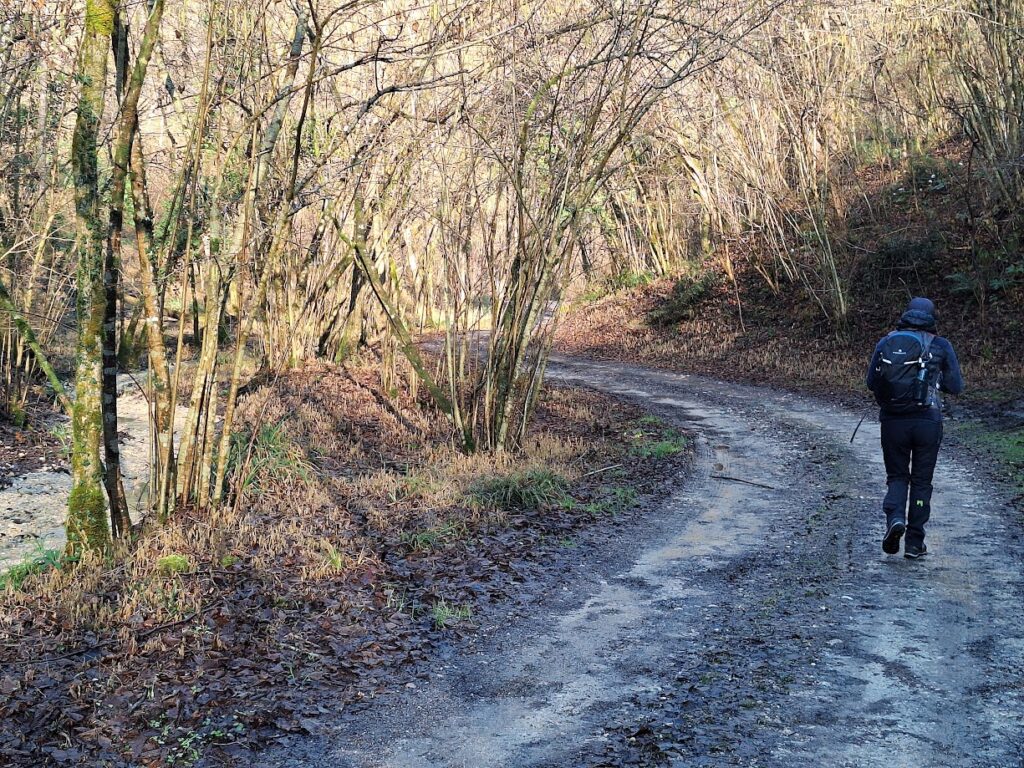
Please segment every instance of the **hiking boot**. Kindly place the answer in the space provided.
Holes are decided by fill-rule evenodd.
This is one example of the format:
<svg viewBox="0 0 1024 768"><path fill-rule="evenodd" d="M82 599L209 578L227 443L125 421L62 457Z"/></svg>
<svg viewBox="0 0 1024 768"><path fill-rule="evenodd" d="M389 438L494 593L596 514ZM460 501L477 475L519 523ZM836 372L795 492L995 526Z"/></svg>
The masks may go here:
<svg viewBox="0 0 1024 768"><path fill-rule="evenodd" d="M900 545L900 541L906 530L905 524L901 521L896 520L891 523L888 528L882 542L882 549L884 553L892 555L898 553Z"/></svg>
<svg viewBox="0 0 1024 768"><path fill-rule="evenodd" d="M922 544L918 546L910 545L905 548L904 557L908 559L917 559L926 555L928 551L926 545Z"/></svg>

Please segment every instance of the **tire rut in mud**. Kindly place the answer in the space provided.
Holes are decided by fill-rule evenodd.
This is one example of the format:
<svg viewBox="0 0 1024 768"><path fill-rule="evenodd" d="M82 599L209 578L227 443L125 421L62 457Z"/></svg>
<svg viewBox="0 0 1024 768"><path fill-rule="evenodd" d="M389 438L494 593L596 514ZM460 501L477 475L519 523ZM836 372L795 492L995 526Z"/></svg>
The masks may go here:
<svg viewBox="0 0 1024 768"><path fill-rule="evenodd" d="M556 359L551 368L554 378L636 399L655 413L704 434L698 473L633 532L635 556L609 573L606 566L619 555L608 547L588 552L559 595L534 608L538 618L496 628L470 651L452 654L426 686L384 697L360 714L339 720L332 736L290 750L286 761L271 757L264 765L417 767L694 765L737 766L1008 766L1020 764L1022 693L1024 634L1018 612L1022 591L1019 530L1014 510L967 464L951 454L941 456L930 539L940 554L918 563L883 556L879 550L881 473L876 426L865 425L853 446L847 439L859 416L815 401L766 390L620 365ZM1002 542L975 535L979 526L1002 535Z"/></svg>

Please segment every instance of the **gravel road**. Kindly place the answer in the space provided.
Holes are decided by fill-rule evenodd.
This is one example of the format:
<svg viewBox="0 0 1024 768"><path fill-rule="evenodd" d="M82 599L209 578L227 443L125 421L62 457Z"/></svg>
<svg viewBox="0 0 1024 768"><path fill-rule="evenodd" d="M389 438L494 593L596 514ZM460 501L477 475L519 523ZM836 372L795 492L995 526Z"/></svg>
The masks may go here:
<svg viewBox="0 0 1024 768"><path fill-rule="evenodd" d="M849 438L860 414L790 394L617 364L555 358L550 377L635 399L655 414L700 434L698 463L692 475L637 525L581 553L578 565L538 603L520 607L512 617L489 617L475 639L438 658L426 678L383 695L358 710L339 711L322 734L264 754L255 764L267 768L339 768L689 766L1007 768L1024 765L1024 552L1020 514L969 460L948 447L940 456L928 543L932 554L918 562L882 555L879 501L884 489L877 425L869 418L851 446Z"/></svg>

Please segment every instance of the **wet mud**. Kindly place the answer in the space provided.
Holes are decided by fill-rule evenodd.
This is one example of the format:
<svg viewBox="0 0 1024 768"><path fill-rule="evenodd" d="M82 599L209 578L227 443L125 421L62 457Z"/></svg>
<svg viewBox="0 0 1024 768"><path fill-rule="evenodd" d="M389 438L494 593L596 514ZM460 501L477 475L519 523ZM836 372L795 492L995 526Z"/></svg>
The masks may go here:
<svg viewBox="0 0 1024 768"><path fill-rule="evenodd" d="M396 681L392 690L357 709L337 709L320 735L290 741L263 755L256 765L354 768L653 766L911 766L983 768L1021 766L1024 737L1024 622L1020 609L1024 588L1020 513L955 446L940 454L928 542L933 554L917 562L881 553L883 477L876 424L866 420L852 445L849 438L861 414L798 396L617 364L555 358L551 378L622 395L701 435L697 469L639 523L582 549L579 564L541 599L486 618L473 641L452 647L421 670L414 682Z"/></svg>

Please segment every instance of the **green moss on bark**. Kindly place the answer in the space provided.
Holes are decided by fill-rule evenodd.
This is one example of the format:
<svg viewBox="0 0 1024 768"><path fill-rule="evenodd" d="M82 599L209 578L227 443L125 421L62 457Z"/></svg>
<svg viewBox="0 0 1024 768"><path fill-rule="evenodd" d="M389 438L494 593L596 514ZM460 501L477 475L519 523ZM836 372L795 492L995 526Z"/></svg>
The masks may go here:
<svg viewBox="0 0 1024 768"><path fill-rule="evenodd" d="M67 530L69 553L77 554L83 551L104 551L110 544L110 535L106 509L106 502L101 486L97 481L73 486L69 496Z"/></svg>
<svg viewBox="0 0 1024 768"><path fill-rule="evenodd" d="M109 37L114 29L115 9L113 3L108 0L86 0L85 26L87 33Z"/></svg>
<svg viewBox="0 0 1024 768"><path fill-rule="evenodd" d="M97 141L100 117L104 109L108 53L116 6L112 0L86 0L85 27L77 70L81 84L71 155L74 182L79 256L77 275L77 302L78 336L76 348L75 399L72 410L72 492L69 498L67 526L69 551L106 551L110 542L110 530L102 481L103 471L99 452L102 433L101 389L103 368L101 338L106 305L104 281L104 228L101 221L97 173Z"/></svg>

